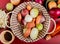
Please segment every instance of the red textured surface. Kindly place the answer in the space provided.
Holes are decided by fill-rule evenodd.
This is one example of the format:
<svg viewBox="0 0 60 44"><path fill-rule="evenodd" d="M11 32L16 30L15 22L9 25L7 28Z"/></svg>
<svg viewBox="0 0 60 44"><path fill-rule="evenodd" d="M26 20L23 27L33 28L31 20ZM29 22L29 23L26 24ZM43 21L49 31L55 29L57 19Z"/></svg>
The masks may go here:
<svg viewBox="0 0 60 44"><path fill-rule="evenodd" d="M26 43L20 40L16 37L15 38L15 39L12 44L60 44L60 33L51 39L47 41L48 40L42 39L36 42L32 43ZM9 0L0 0L0 9L5 9L6 2L7 4L9 2ZM1 41L0 44L2 44ZM0 31L1 31L1 30L0 29Z"/></svg>

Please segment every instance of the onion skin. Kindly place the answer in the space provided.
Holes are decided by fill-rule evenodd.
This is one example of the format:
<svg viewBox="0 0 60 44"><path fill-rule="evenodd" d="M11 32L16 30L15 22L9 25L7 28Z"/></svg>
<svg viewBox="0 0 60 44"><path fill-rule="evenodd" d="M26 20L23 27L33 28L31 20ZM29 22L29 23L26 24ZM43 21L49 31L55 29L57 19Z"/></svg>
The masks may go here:
<svg viewBox="0 0 60 44"><path fill-rule="evenodd" d="M60 8L53 8L49 10L49 13L52 18L57 19L60 15Z"/></svg>

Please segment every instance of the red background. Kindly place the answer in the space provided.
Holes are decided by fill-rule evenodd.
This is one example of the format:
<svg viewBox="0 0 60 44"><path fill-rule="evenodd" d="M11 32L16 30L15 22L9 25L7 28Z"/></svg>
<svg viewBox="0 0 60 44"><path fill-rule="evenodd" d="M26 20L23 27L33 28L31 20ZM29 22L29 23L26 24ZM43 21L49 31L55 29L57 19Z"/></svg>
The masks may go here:
<svg viewBox="0 0 60 44"><path fill-rule="evenodd" d="M60 32L59 34L55 36L51 39L47 41L47 40L44 39L44 38L36 42L32 43L26 43L20 40L16 37L15 38L15 39L12 44L60 44ZM4 9L5 11L5 5L10 1L8 0L0 0L0 9ZM1 41L0 44L2 44ZM22 0L22 2L23 2L23 1Z"/></svg>

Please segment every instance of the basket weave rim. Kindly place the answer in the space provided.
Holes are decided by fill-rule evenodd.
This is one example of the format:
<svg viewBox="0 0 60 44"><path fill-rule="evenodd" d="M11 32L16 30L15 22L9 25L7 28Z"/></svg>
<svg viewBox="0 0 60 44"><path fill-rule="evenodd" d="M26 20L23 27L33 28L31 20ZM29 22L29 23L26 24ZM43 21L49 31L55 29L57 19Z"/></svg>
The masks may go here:
<svg viewBox="0 0 60 44"><path fill-rule="evenodd" d="M41 38L40 39L42 39L47 33L49 29L50 23L50 16L49 19L49 24L47 29L43 37ZM20 40L27 42L34 42L38 40L40 40L38 39L33 41L26 41L19 38L19 36L17 36ZM12 14L14 14L16 9L19 7L19 6L15 8L12 12ZM35 3L37 2L33 2L29 1L31 2L23 2L26 3ZM14 31L13 31L12 27L11 29L15 36L16 36ZM11 15L10 23L11 25L12 17ZM22 2L20 5L23 4ZM47 14L49 15L48 12ZM40 5L40 4L39 3L39 5ZM42 6L42 5L41 4L41 6ZM44 7L44 9L45 9L45 8ZM47 11L46 10L46 12L47 12Z"/></svg>

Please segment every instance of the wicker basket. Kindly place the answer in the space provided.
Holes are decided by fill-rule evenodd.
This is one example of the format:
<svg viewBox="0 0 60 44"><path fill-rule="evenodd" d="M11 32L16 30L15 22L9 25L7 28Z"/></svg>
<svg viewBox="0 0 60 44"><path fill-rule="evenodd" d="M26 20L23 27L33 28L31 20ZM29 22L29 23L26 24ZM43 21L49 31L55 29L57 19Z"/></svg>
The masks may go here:
<svg viewBox="0 0 60 44"><path fill-rule="evenodd" d="M41 5L35 2L25 2L21 4L12 11L12 14L10 22L11 29L16 37L17 37L21 40L27 42L34 42L40 39L41 39L47 34L50 22L50 17L45 8ZM33 40L29 37L28 38L24 38L22 32L23 25L19 24L19 22L17 20L17 15L22 9L26 8L27 3L28 4L31 4L32 7L36 7L37 8L41 11L42 11L44 16L46 20L44 23L44 28L39 34L37 39Z"/></svg>

